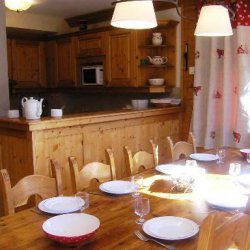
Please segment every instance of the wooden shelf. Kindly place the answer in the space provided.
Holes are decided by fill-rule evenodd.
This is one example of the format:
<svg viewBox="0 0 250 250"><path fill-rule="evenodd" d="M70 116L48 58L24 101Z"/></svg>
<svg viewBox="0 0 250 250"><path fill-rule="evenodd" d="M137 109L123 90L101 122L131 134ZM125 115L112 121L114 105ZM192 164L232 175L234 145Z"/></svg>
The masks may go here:
<svg viewBox="0 0 250 250"><path fill-rule="evenodd" d="M142 45L138 47L140 48L144 48L153 49L157 49L170 48L174 48L174 46L172 45L163 45L165 44L161 45L156 46L158 45L152 45L148 44L150 45Z"/></svg>
<svg viewBox="0 0 250 250"><path fill-rule="evenodd" d="M139 65L139 67L146 68L172 68L176 66L168 64L158 65L154 65L151 64L147 65Z"/></svg>

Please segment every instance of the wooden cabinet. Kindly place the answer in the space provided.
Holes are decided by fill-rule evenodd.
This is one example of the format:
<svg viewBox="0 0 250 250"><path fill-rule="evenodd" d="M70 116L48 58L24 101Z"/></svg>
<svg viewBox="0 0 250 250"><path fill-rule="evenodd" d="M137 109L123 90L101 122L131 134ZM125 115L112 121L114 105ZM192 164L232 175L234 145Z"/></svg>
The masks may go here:
<svg viewBox="0 0 250 250"><path fill-rule="evenodd" d="M12 63L12 47L11 45L12 41L11 39L7 39L7 49L8 65L8 76L11 81L13 78Z"/></svg>
<svg viewBox="0 0 250 250"><path fill-rule="evenodd" d="M106 71L107 85L112 86L136 86L137 84L136 74L137 70L137 65L136 61L137 61L136 53L137 48L136 43L136 31L116 29L108 32L107 41L106 66Z"/></svg>
<svg viewBox="0 0 250 250"><path fill-rule="evenodd" d="M89 56L96 56L105 55L106 43L106 32L95 32L97 33L83 34L77 37L77 52L78 56L86 57Z"/></svg>
<svg viewBox="0 0 250 250"><path fill-rule="evenodd" d="M75 37L68 37L66 38L59 39L55 41L54 42L54 55L55 79L55 83L57 87L65 87L69 86L71 87L76 85L76 54L75 41Z"/></svg>
<svg viewBox="0 0 250 250"><path fill-rule="evenodd" d="M9 73L12 80L16 81L16 87L19 88L43 87L46 86L45 53L44 46L44 42L34 41L18 40L12 39L11 44L9 50L11 53L11 57L9 57ZM11 68L10 63L12 66Z"/></svg>

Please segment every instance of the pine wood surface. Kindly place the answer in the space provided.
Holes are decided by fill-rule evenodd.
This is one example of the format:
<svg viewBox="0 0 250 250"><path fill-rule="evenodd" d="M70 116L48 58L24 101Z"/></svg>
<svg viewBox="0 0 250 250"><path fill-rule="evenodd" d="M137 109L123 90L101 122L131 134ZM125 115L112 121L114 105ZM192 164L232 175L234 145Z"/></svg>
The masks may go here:
<svg viewBox="0 0 250 250"><path fill-rule="evenodd" d="M61 119L56 119L47 117L36 121L27 121L24 119L12 119L4 118L0 119L0 167L8 170L13 186L22 178L31 174L39 174L49 176L50 172L50 159L56 159L62 167L63 194L72 194L72 190L68 159L69 155L77 158L80 167L94 161L102 162L106 162L105 155L105 149L109 148L113 150L117 178L121 178L129 175L129 171L126 167L123 151L123 146L128 145L134 153L141 150L149 152L151 150L149 140L152 139L159 145L159 162L166 162L168 158L166 147L166 136L170 135L175 140L180 140L180 124L182 107L175 107L171 108L154 109L138 110L124 110L109 112L99 112L79 115L73 115L65 116Z"/></svg>
<svg viewBox="0 0 250 250"><path fill-rule="evenodd" d="M150 242L144 242L140 240L134 235L134 231L142 228L134 222L138 218L134 215L133 208L133 200L131 195L117 196L119 197L106 195L107 196L90 194L90 206L85 212L96 216L101 220L101 225L95 237L88 241L81 249L119 249L123 250L130 249L162 249L162 247ZM193 220L199 224L211 213L211 210L204 201L203 198L195 193L172 193L167 189L166 184L168 177L157 172L151 169L144 172L144 183L146 187L141 190L144 196L150 198L151 212L146 218L147 220L156 216L178 216L187 218ZM58 244L47 238L42 231L41 226L46 219L43 215L35 213L31 210L25 210L10 216L0 218L0 249L44 249L49 250L72 249ZM226 162L222 167L213 162L207 163L200 163L200 166L205 167L208 173L207 178L214 185L224 186L224 180L228 181L231 177L227 175L229 163L233 161L238 161L242 163L242 172L250 172L248 165L243 160L238 150L232 149L228 149ZM180 250L192 250L196 249L198 239L198 235L191 239L169 242ZM185 161L178 161L179 164L184 164Z"/></svg>

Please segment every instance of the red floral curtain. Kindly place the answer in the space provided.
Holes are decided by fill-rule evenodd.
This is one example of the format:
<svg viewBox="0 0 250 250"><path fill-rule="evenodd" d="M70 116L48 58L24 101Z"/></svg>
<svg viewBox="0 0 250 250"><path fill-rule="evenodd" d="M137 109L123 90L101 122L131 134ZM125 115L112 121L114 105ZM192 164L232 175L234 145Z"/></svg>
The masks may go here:
<svg viewBox="0 0 250 250"><path fill-rule="evenodd" d="M192 129L197 139L197 144L206 148L210 148L222 146L245 147L250 147L250 50L250 0L238 0L234 1L227 0L223 1L216 1L216 3L226 6L229 10L234 30L234 35L230 37L196 37L196 53L194 89L194 99L193 120ZM203 1L199 0L197 5L201 8L203 4L208 4ZM209 4L215 4L211 0Z"/></svg>

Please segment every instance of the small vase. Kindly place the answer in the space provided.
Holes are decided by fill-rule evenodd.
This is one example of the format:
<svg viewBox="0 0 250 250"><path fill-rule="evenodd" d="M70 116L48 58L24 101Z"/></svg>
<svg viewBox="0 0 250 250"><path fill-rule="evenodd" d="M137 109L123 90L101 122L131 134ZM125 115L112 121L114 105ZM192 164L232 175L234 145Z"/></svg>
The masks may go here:
<svg viewBox="0 0 250 250"><path fill-rule="evenodd" d="M153 34L152 39L152 44L156 46L162 45L163 39L162 38L162 34L160 33L153 33L152 36Z"/></svg>

